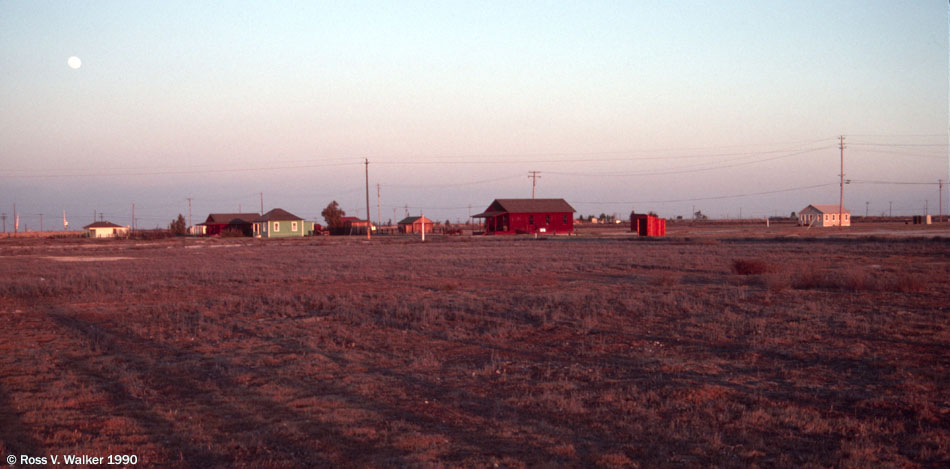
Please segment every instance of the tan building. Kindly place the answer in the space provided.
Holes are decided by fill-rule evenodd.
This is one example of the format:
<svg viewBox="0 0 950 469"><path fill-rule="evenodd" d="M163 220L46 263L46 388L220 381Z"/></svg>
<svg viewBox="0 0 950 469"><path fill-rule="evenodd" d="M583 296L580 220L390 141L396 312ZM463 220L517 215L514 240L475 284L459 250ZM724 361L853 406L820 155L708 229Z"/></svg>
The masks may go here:
<svg viewBox="0 0 950 469"><path fill-rule="evenodd" d="M414 216L412 217L407 217L398 222L399 232L404 233L421 233L424 226L424 228L426 233L432 233L435 225L433 221L423 216Z"/></svg>
<svg viewBox="0 0 950 469"><path fill-rule="evenodd" d="M799 226L806 226L830 227L835 226L850 226L851 222L850 217L850 211L843 208L840 215L842 220L839 220L839 206L831 204L812 204L801 210L798 214Z"/></svg>
<svg viewBox="0 0 950 469"><path fill-rule="evenodd" d="M129 233L129 226L122 226L106 221L99 221L83 227L86 232L87 236L94 238L103 238L126 237Z"/></svg>

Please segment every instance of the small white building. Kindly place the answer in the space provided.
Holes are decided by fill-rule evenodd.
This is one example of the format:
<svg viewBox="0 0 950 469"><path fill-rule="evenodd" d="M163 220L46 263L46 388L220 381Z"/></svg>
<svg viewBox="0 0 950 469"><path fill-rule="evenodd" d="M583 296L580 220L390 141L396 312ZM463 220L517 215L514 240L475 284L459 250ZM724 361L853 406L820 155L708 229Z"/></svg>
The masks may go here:
<svg viewBox="0 0 950 469"><path fill-rule="evenodd" d="M89 237L96 238L126 237L129 232L129 226L122 226L106 221L99 221L83 227Z"/></svg>
<svg viewBox="0 0 950 469"><path fill-rule="evenodd" d="M850 217L850 211L846 209L842 209L839 221L839 205L829 204L812 204L799 211L798 216L798 222L800 226L817 226L821 227L842 226L850 226L851 222Z"/></svg>

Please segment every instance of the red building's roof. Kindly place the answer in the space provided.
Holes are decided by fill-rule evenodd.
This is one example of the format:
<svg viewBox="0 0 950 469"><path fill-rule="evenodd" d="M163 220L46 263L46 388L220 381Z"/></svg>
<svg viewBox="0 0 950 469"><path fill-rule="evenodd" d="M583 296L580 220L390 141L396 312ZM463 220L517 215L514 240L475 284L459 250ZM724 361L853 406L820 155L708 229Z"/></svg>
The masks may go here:
<svg viewBox="0 0 950 469"><path fill-rule="evenodd" d="M258 217L258 213L211 213L204 223L205 225L218 224L232 224L251 223Z"/></svg>
<svg viewBox="0 0 950 469"><path fill-rule="evenodd" d="M473 216L473 218L483 218L498 215L502 213L572 213L577 211L563 199L495 199L489 207L482 213Z"/></svg>

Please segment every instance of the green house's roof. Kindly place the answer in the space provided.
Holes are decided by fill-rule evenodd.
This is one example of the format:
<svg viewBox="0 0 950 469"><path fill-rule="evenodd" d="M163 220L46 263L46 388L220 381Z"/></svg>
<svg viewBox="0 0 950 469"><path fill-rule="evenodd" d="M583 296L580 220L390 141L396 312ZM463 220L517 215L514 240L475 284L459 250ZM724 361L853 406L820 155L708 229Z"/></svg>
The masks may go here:
<svg viewBox="0 0 950 469"><path fill-rule="evenodd" d="M302 218L292 214L280 208L276 208L269 211L263 215L258 217L253 220L255 222L278 221L294 221L303 220Z"/></svg>

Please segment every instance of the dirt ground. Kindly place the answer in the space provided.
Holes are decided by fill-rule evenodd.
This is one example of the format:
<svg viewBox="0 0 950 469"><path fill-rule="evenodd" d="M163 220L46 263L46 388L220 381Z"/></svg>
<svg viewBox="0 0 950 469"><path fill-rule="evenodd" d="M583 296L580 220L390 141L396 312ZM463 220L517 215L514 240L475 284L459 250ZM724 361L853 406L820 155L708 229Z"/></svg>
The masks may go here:
<svg viewBox="0 0 950 469"><path fill-rule="evenodd" d="M941 224L914 229L900 223L850 230L672 224L667 238L639 239L615 230L583 231L574 237L432 237L424 244L412 238L263 240L241 239L93 240L71 239L0 239L0 456L30 457L136 455L138 465L172 467L420 466L582 467L731 466L948 467L950 454L950 234Z"/></svg>

